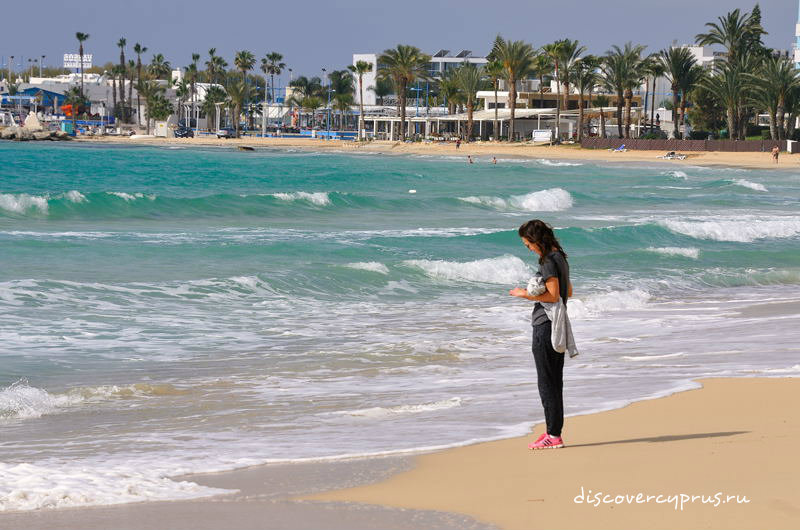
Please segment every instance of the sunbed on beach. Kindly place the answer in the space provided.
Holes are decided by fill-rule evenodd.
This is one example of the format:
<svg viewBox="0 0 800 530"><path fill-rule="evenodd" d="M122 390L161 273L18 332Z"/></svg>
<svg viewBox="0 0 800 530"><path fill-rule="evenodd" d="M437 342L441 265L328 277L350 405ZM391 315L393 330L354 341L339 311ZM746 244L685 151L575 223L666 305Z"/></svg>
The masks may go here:
<svg viewBox="0 0 800 530"><path fill-rule="evenodd" d="M668 160L683 160L687 158L687 155L678 153L677 153L673 151L669 152L664 155L657 157L658 158Z"/></svg>

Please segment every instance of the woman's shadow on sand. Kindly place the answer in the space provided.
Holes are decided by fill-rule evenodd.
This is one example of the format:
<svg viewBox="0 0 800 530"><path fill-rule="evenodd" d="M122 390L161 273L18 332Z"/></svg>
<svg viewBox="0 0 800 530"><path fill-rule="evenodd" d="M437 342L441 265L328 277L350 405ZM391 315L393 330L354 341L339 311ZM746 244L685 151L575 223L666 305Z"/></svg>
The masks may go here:
<svg viewBox="0 0 800 530"><path fill-rule="evenodd" d="M692 434L670 435L619 440L582 444L570 444L571 448L582 447L586 447L617 444L645 442L655 443L704 438L711 438L731 436L748 433L751 431L731 431L727 432L698 433Z"/></svg>

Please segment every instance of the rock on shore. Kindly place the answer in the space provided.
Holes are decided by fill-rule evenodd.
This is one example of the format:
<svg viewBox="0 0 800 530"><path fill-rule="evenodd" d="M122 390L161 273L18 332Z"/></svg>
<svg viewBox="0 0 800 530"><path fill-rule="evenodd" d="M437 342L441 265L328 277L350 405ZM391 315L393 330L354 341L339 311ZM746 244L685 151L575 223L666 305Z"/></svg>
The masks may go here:
<svg viewBox="0 0 800 530"><path fill-rule="evenodd" d="M60 140L67 140L72 139L66 131L34 131L24 127L13 126L0 130L0 139L9 140L25 141Z"/></svg>

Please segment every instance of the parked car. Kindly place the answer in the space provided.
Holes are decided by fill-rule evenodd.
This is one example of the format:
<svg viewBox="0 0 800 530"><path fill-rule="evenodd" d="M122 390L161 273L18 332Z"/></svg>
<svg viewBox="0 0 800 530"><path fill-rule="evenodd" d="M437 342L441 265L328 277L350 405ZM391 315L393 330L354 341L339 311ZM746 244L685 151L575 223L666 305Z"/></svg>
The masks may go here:
<svg viewBox="0 0 800 530"><path fill-rule="evenodd" d="M236 135L234 128L224 127L216 131L216 134L217 138L234 138Z"/></svg>
<svg viewBox="0 0 800 530"><path fill-rule="evenodd" d="M174 130L174 134L175 138L194 138L194 133L192 129L187 127L179 126Z"/></svg>

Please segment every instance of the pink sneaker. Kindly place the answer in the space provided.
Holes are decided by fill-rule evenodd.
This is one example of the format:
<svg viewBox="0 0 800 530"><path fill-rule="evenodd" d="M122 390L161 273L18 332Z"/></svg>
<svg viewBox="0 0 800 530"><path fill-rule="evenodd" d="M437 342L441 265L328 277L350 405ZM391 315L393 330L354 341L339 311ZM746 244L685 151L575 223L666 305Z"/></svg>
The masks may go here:
<svg viewBox="0 0 800 530"><path fill-rule="evenodd" d="M527 447L532 450L545 449L551 449L560 448L564 447L563 439L560 437L553 436L546 434L542 436L536 441Z"/></svg>
<svg viewBox="0 0 800 530"><path fill-rule="evenodd" d="M543 433L533 442L530 445L529 443L529 448L532 448L533 445L537 444L543 440L547 435L548 437L547 433Z"/></svg>

